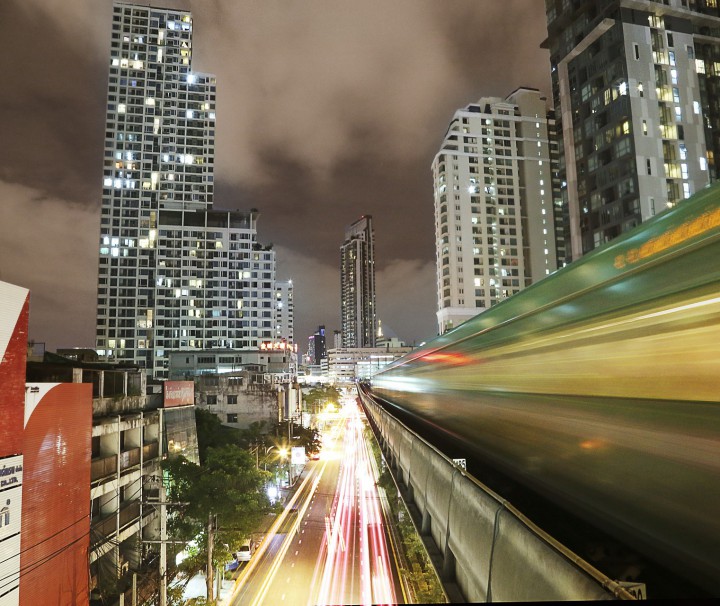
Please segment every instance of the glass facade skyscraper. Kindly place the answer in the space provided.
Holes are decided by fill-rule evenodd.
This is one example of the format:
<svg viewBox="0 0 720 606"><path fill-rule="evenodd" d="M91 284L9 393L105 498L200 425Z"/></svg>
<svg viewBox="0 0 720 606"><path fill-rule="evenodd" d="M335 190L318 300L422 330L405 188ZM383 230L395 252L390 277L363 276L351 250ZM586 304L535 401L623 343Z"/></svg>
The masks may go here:
<svg viewBox="0 0 720 606"><path fill-rule="evenodd" d="M346 229L344 242L341 247L341 313L342 343L343 347L374 347L376 342L377 319L376 313L374 256L374 233L371 215L364 215Z"/></svg>

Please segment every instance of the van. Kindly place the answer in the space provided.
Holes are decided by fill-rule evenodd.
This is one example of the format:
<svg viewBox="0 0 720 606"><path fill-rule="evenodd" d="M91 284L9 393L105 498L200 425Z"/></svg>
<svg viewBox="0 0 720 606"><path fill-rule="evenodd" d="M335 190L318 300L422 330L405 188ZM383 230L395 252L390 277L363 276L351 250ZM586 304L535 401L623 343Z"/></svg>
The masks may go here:
<svg viewBox="0 0 720 606"><path fill-rule="evenodd" d="M239 562L248 561L250 560L254 551L254 545L252 541L246 540L239 549L236 554L237 559Z"/></svg>

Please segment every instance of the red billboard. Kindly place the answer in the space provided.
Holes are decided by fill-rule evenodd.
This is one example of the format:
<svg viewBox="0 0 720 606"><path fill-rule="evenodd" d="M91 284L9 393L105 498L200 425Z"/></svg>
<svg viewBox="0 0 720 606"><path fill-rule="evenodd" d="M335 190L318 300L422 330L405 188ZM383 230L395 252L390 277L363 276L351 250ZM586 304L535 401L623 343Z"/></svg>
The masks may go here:
<svg viewBox="0 0 720 606"><path fill-rule="evenodd" d="M20 563L22 516L23 448L23 425L28 327L28 290L0 281L0 605L5 606L17 606L19 602Z"/></svg>
<svg viewBox="0 0 720 606"><path fill-rule="evenodd" d="M166 381L164 384L164 407L171 407L189 405L194 404L194 381Z"/></svg>
<svg viewBox="0 0 720 606"><path fill-rule="evenodd" d="M22 436L28 330L28 290L0 281L0 420L0 458L20 454L22 450Z"/></svg>
<svg viewBox="0 0 720 606"><path fill-rule="evenodd" d="M25 404L25 427L23 445L22 524L20 547L20 567L19 606L32 606L51 603L55 606L85 606L89 605L88 560L90 525L90 476L92 413L92 385L77 383L39 383L27 385Z"/></svg>

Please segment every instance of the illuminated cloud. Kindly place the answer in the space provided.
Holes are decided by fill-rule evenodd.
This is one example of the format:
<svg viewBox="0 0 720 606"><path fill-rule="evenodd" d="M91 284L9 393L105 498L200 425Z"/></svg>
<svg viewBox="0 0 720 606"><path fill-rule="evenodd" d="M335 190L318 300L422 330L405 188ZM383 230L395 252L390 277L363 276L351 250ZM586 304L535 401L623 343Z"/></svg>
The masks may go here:
<svg viewBox="0 0 720 606"><path fill-rule="evenodd" d="M394 284L378 289L378 307L384 323L410 342L426 333L428 311L434 324L434 255L431 162L454 110L487 95L506 95L521 84L549 91L549 55L538 47L546 35L543 3L514 0L495 2L475 0L399 0L272 2L265 0L163 0L160 4L194 12L194 70L215 73L218 81L216 161L216 207L260 209L259 240L276 244L280 264L293 267L300 294L296 302L298 341L302 343L319 322L331 326L339 315L338 249L346 226L361 214L372 214L376 225L377 271L389 275L403 261L418 271L395 276L417 290L422 307L401 309L393 303ZM0 55L3 83L0 96L3 144L0 148L0 180L25 188L30 200L44 196L43 211L49 216L79 215L90 232L78 235L76 263L83 265L83 277L96 274L96 225L99 215L111 10L111 0L4 0L0 35L11 52ZM68 283L47 291L36 285L36 314L44 301L57 301L67 310L76 305L91 317L77 323L94 325L95 288ZM33 222L32 204L4 205L2 216L14 226ZM27 264L45 272L38 248L21 243ZM75 337L69 332L61 345ZM69 326L65 317L57 324Z"/></svg>

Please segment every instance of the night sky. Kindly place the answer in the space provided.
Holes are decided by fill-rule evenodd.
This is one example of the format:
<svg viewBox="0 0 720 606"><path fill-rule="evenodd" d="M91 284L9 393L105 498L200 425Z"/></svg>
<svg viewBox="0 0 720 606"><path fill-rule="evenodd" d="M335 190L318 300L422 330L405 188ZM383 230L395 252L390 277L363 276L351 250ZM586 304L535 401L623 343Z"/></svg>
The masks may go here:
<svg viewBox="0 0 720 606"><path fill-rule="evenodd" d="M374 215L378 316L387 332L412 344L436 335L435 266L431 164L454 111L485 96L505 96L520 86L535 87L549 95L549 54L539 46L546 35L544 5L540 0L283 0L167 0L153 5L193 11L193 70L217 75L216 184L215 209L259 209L258 240L277 250L278 278L295 281L295 337L302 352L317 325L339 330L339 250L346 227L364 213ZM110 0L1 0L0 5L0 201L0 280L31 289L30 337L48 347L94 346L96 289L104 130L112 5Z"/></svg>

